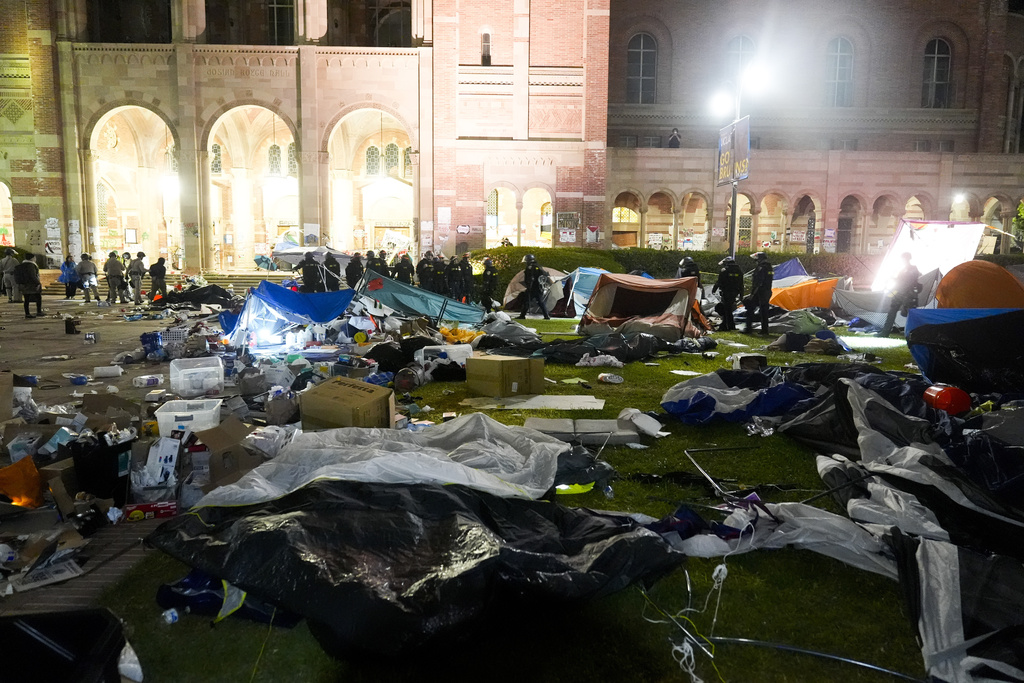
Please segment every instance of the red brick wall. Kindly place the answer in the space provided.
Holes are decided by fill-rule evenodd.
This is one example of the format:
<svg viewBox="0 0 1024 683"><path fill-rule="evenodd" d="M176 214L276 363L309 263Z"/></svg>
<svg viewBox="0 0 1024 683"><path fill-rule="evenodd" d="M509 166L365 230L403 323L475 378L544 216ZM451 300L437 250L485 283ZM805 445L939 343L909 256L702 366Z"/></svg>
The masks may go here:
<svg viewBox="0 0 1024 683"><path fill-rule="evenodd" d="M585 0L531 0L530 5L531 16L530 27L530 66L574 66L583 64L584 52L584 12Z"/></svg>
<svg viewBox="0 0 1024 683"><path fill-rule="evenodd" d="M450 45L457 45L459 64L481 64L481 45L480 34L485 27L491 29L491 44L492 66L511 65L513 61L513 0L475 0L471 2L462 2L458 8L458 42L453 41ZM434 29L435 56L439 47L449 45L440 39L436 23ZM439 7L435 2L434 11L437 17ZM443 30L444 35L449 35L447 30ZM445 7L451 3L445 2Z"/></svg>

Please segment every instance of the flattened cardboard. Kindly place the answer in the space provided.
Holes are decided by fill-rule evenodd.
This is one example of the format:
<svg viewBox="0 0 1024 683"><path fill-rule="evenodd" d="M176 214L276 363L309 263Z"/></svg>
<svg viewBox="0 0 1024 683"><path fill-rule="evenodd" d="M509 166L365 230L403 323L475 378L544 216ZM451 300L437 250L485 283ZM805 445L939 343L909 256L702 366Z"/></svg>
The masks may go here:
<svg viewBox="0 0 1024 683"><path fill-rule="evenodd" d="M334 377L299 395L302 429L309 431L347 427L371 427L390 428L394 425L395 408L394 393L392 389L342 377Z"/></svg>
<svg viewBox="0 0 1024 683"><path fill-rule="evenodd" d="M466 359L467 386L471 393L482 396L501 397L544 394L546 387L543 376L544 368L544 360L540 358L519 358L504 356L475 356Z"/></svg>

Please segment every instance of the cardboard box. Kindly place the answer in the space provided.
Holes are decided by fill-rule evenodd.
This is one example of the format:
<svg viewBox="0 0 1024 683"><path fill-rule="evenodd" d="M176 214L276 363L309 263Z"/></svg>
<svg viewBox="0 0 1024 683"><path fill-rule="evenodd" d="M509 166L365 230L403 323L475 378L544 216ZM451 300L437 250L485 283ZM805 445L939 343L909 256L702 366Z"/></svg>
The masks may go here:
<svg viewBox="0 0 1024 683"><path fill-rule="evenodd" d="M300 411L303 430L318 430L345 427L371 427L392 428L396 411L393 389L342 377L334 377L301 394L300 399Z"/></svg>
<svg viewBox="0 0 1024 683"><path fill-rule="evenodd" d="M74 497L80 490L77 476L72 458L67 458L39 469L40 476L48 485L57 507L64 519L74 514Z"/></svg>
<svg viewBox="0 0 1024 683"><path fill-rule="evenodd" d="M125 520L130 522L141 521L148 519L172 517L178 514L178 505L177 501L166 501L162 502L127 504L122 508Z"/></svg>
<svg viewBox="0 0 1024 683"><path fill-rule="evenodd" d="M131 426L135 420L141 420L144 416L145 410L143 406L113 394L86 394L83 398L81 412L87 416L86 427L95 431L102 429L113 423L117 424L119 428L125 428Z"/></svg>
<svg viewBox="0 0 1024 683"><path fill-rule="evenodd" d="M471 393L482 396L497 397L543 394L546 386L544 380L544 360L540 358L520 358L494 355L492 356L474 356L466 360L467 385Z"/></svg>
<svg viewBox="0 0 1024 683"><path fill-rule="evenodd" d="M209 466L209 483L202 487L203 492L208 492L220 486L233 483L246 473L263 462L262 457L248 452L242 445L243 439L256 428L243 423L234 416L229 416L215 428L196 432L197 439L206 446L210 453Z"/></svg>
<svg viewBox="0 0 1024 683"><path fill-rule="evenodd" d="M766 355L755 353L737 353L732 356L733 360L733 370L747 370L757 372L763 370L767 365L767 360Z"/></svg>

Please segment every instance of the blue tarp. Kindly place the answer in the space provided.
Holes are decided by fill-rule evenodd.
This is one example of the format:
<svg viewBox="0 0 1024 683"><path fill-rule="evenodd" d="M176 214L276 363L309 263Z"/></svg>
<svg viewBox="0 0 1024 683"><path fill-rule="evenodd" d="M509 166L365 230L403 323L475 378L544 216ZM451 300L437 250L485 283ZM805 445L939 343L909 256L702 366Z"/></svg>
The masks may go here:
<svg viewBox="0 0 1024 683"><path fill-rule="evenodd" d="M251 290L233 328L229 331L226 325L231 324L231 320L221 317L221 323L226 333L231 334L235 345L244 343L246 331L261 332L271 335L276 334L293 324L306 325L313 323L327 323L344 314L355 294L355 290L347 289L335 292L314 293L306 294L296 292L268 281L262 281L258 287Z"/></svg>
<svg viewBox="0 0 1024 683"><path fill-rule="evenodd" d="M682 382L670 388L662 398L661 405L669 413L685 424L694 425L705 424L718 420L730 422L745 422L754 416L782 416L801 401L812 398L813 394L801 385L791 382L786 382L760 389L734 387L724 382L721 371Z"/></svg>
<svg viewBox="0 0 1024 683"><path fill-rule="evenodd" d="M429 291L402 283L380 275L372 270L367 270L356 291L360 294L373 299L390 308L404 313L467 323L476 323L482 321L485 313L482 308L474 304L466 304Z"/></svg>

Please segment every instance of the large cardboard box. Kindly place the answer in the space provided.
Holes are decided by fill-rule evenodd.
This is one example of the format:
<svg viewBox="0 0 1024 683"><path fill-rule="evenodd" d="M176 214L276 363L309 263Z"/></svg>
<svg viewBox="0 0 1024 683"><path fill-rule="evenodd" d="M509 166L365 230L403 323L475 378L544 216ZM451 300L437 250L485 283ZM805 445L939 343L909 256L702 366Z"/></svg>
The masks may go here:
<svg viewBox="0 0 1024 683"><path fill-rule="evenodd" d="M74 513L74 497L80 490L73 459L67 458L40 468L39 472L43 481L47 483L59 511L65 520Z"/></svg>
<svg viewBox="0 0 1024 683"><path fill-rule="evenodd" d="M394 393L392 389L342 377L334 377L299 395L302 430L318 430L345 427L372 427L391 428L394 422L395 406Z"/></svg>
<svg viewBox="0 0 1024 683"><path fill-rule="evenodd" d="M544 373L544 360L540 358L521 358L496 356L474 356L466 360L467 385L471 393L482 396L500 397L543 394L545 390Z"/></svg>
<svg viewBox="0 0 1024 683"><path fill-rule="evenodd" d="M262 457L251 453L242 446L243 439L256 428L242 422L232 415L228 417L215 428L201 431L195 433L198 441L206 446L210 453L209 466L209 483L201 487L204 492L208 492L220 486L234 483L246 473L262 463Z"/></svg>

